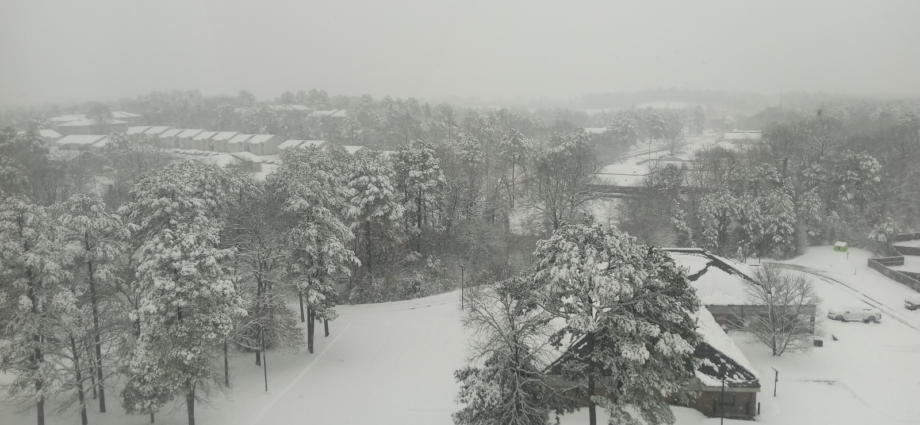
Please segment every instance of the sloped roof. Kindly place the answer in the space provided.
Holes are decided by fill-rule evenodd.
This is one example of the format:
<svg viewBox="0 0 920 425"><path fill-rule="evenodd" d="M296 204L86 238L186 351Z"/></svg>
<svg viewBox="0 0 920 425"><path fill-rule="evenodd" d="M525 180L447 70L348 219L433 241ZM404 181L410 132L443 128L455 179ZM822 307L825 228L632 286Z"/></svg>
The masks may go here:
<svg viewBox="0 0 920 425"><path fill-rule="evenodd" d="M218 141L222 141L229 140L233 138L240 133L233 131L229 131L227 132L220 132L213 137L212 140Z"/></svg>
<svg viewBox="0 0 920 425"><path fill-rule="evenodd" d="M704 305L746 305L750 304L747 291L748 286L752 281L747 271L743 272L734 264L700 249L666 249L677 265L684 270L698 296Z"/></svg>
<svg viewBox="0 0 920 425"><path fill-rule="evenodd" d="M60 146L67 145L91 145L102 139L106 137L105 135L68 135L56 141L55 144Z"/></svg>
<svg viewBox="0 0 920 425"><path fill-rule="evenodd" d="M362 146L346 145L342 147L346 150L346 152L350 154L354 154L363 149L366 147Z"/></svg>
<svg viewBox="0 0 920 425"><path fill-rule="evenodd" d="M284 149L294 148L299 146L300 145L305 141L303 140L292 139L284 141L278 147L279 150Z"/></svg>
<svg viewBox="0 0 920 425"><path fill-rule="evenodd" d="M253 135L249 140L250 144L261 144L266 142L270 140L276 136L272 135L261 134L259 135Z"/></svg>
<svg viewBox="0 0 920 425"><path fill-rule="evenodd" d="M92 144L93 149L94 148L101 148L106 146L110 141L109 137L105 137L100 140Z"/></svg>
<svg viewBox="0 0 920 425"><path fill-rule="evenodd" d="M160 134L160 137L172 137L176 136L185 130L181 129L176 129L172 128L174 129L169 129Z"/></svg>
<svg viewBox="0 0 920 425"><path fill-rule="evenodd" d="M152 127L146 126L132 126L127 128L126 134L137 134L146 132L147 130L151 128Z"/></svg>
<svg viewBox="0 0 920 425"><path fill-rule="evenodd" d="M58 123L67 122L81 120L85 119L85 115L81 114L70 114L66 115L61 115L50 118L50 121L55 122L60 122Z"/></svg>
<svg viewBox="0 0 920 425"><path fill-rule="evenodd" d="M347 116L347 111L343 109L336 109L334 110L321 110L313 111L310 115L310 117L315 117L317 118L322 117L339 118L343 118Z"/></svg>
<svg viewBox="0 0 920 425"><path fill-rule="evenodd" d="M189 129L182 131L178 136L178 137L183 138L191 138L195 136L203 131L202 129Z"/></svg>
<svg viewBox="0 0 920 425"><path fill-rule="evenodd" d="M258 163L262 162L262 158L256 155L249 152L238 152L230 153L230 155L242 161L247 162L254 162Z"/></svg>
<svg viewBox="0 0 920 425"><path fill-rule="evenodd" d="M141 117L141 115L124 111L112 111L112 116L115 118L132 118Z"/></svg>
<svg viewBox="0 0 920 425"><path fill-rule="evenodd" d="M318 147L322 147L325 143L326 145L326 141L320 140L306 140L301 144L297 147L301 148Z"/></svg>
<svg viewBox="0 0 920 425"><path fill-rule="evenodd" d="M91 126L96 125L95 119L81 119L79 120L71 121L63 123L58 126L62 127L70 127ZM115 119L108 121L108 125L115 124L126 124L129 122Z"/></svg>
<svg viewBox="0 0 920 425"><path fill-rule="evenodd" d="M250 139L253 135L245 134L238 134L231 139L230 139L228 143L241 143L245 142Z"/></svg>
<svg viewBox="0 0 920 425"><path fill-rule="evenodd" d="M171 128L168 126L153 126L144 132L144 134L153 135L161 134L162 133Z"/></svg>
<svg viewBox="0 0 920 425"><path fill-rule="evenodd" d="M50 129L39 129L38 132L39 136L45 138L60 138L63 136L62 135L54 130Z"/></svg>
<svg viewBox="0 0 920 425"><path fill-rule="evenodd" d="M200 140L205 140L213 138L219 132L211 131L203 131L196 136L192 139L197 141Z"/></svg>

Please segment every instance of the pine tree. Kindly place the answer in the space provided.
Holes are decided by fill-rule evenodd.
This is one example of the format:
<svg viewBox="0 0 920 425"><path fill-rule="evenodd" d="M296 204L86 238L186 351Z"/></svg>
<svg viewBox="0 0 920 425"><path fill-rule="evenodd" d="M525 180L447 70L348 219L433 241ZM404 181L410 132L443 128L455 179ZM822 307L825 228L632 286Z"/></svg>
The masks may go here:
<svg viewBox="0 0 920 425"><path fill-rule="evenodd" d="M535 255L537 262L535 276L539 302L548 314L564 320L566 324L553 336L556 346L570 340L566 352L550 370L579 385L575 391L589 400L589 415L594 425L596 420L595 405L606 408L612 423L634 423L635 419L626 407L631 406L649 424L673 423L674 417L664 400L672 395L685 400L685 384L693 375L697 364L692 354L700 340L692 314L700 308L700 303L686 278L667 253L655 247L638 245L635 239L606 225L564 225L550 239L539 242ZM599 395L599 386L606 388L603 396Z"/></svg>
<svg viewBox="0 0 920 425"><path fill-rule="evenodd" d="M23 402L35 402L38 425L44 425L46 401L63 389L63 379L50 357L54 352L54 322L49 318L55 306L51 299L59 292L61 282L67 277L62 265L66 260L60 244L55 240L54 221L44 208L17 197L11 197L0 200L0 322L7 328L0 335L6 341L0 341L0 371L11 374L16 378L4 388L11 399L19 398Z"/></svg>
<svg viewBox="0 0 920 425"><path fill-rule="evenodd" d="M394 160L396 175L396 189L402 193L403 203L405 207L405 217L410 220L409 225L416 236L416 242L415 251L422 255L423 234L424 224L433 225L434 214L440 201L441 192L445 183L444 177L434 150L430 143L419 139L405 144L395 153ZM428 223L430 217L432 223Z"/></svg>
<svg viewBox="0 0 920 425"><path fill-rule="evenodd" d="M134 201L124 207L127 217L139 227L138 234L143 242L137 254L136 274L138 282L146 288L139 311L135 312L140 318L140 332L131 361L128 388L139 389L140 398L124 397L125 408L130 411L153 412L151 405L164 399L163 394L184 395L190 425L195 425L194 407L200 388L210 384L212 375L211 352L220 348L231 330L233 316L245 314L233 280L234 274L230 266L233 255L232 249L221 248L221 235L239 184L225 169L195 161L183 161L168 165L164 171L144 178L131 190Z"/></svg>
<svg viewBox="0 0 920 425"><path fill-rule="evenodd" d="M692 236L692 229L687 225L684 212L681 208L677 200L675 198L672 215L670 219L673 229L677 237L676 242L678 247L691 247L695 246Z"/></svg>

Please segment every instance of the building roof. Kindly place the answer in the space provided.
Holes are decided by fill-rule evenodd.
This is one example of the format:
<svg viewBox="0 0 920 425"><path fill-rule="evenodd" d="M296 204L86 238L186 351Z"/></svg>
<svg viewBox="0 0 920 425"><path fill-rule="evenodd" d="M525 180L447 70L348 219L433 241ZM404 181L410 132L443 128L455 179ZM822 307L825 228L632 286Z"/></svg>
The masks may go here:
<svg viewBox="0 0 920 425"><path fill-rule="evenodd" d="M299 111L312 111L312 109L304 105L291 105L292 110Z"/></svg>
<svg viewBox="0 0 920 425"><path fill-rule="evenodd" d="M235 136L240 133L233 131L230 131L226 132L218 132L212 139L212 140L217 141L224 141L229 140L235 137Z"/></svg>
<svg viewBox="0 0 920 425"><path fill-rule="evenodd" d="M113 118L134 118L141 117L141 115L128 112L124 111L112 111L112 114Z"/></svg>
<svg viewBox="0 0 920 425"><path fill-rule="evenodd" d="M585 127L584 129L587 134L602 134L607 132L607 128L605 127L596 127L598 128L592 127Z"/></svg>
<svg viewBox="0 0 920 425"><path fill-rule="evenodd" d="M253 135L249 140L250 144L261 144L266 142L270 140L276 136L273 135L261 134L259 135Z"/></svg>
<svg viewBox="0 0 920 425"><path fill-rule="evenodd" d="M172 137L176 136L185 130L181 129L178 129L172 128L167 130L160 134L160 137Z"/></svg>
<svg viewBox="0 0 920 425"><path fill-rule="evenodd" d="M354 154L363 149L366 147L362 146L346 145L342 147L346 150L346 152L350 154Z"/></svg>
<svg viewBox="0 0 920 425"><path fill-rule="evenodd" d="M195 136L203 131L202 129L188 129L183 131L177 136L180 138L191 138Z"/></svg>
<svg viewBox="0 0 920 425"><path fill-rule="evenodd" d="M54 122L59 123L74 121L81 120L85 119L85 115L81 114L70 114L68 115L61 115L50 118L50 121Z"/></svg>
<svg viewBox="0 0 920 425"><path fill-rule="evenodd" d="M106 146L110 141L111 140L107 137L103 137L103 138L96 142L91 145L94 148L102 148Z"/></svg>
<svg viewBox="0 0 920 425"><path fill-rule="evenodd" d="M260 163L262 162L262 158L250 152L242 151L244 152L238 152L230 153L230 155L242 161L247 162L253 162Z"/></svg>
<svg viewBox="0 0 920 425"><path fill-rule="evenodd" d="M192 139L197 141L200 140L207 140L213 138L216 134L217 136L218 132L212 131L203 131L196 136Z"/></svg>
<svg viewBox="0 0 920 425"><path fill-rule="evenodd" d="M706 305L749 305L748 286L753 281L750 277L750 270L738 264L716 256L701 249L666 249L677 265L684 270L702 303Z"/></svg>
<svg viewBox="0 0 920 425"><path fill-rule="evenodd" d="M238 134L228 141L228 143L241 143L245 142L250 139L253 135L245 134Z"/></svg>
<svg viewBox="0 0 920 425"><path fill-rule="evenodd" d="M126 134L130 135L143 133L152 127L146 126L132 126L127 128Z"/></svg>
<svg viewBox="0 0 920 425"><path fill-rule="evenodd" d="M69 135L64 137L63 137L55 142L55 145L59 146L70 145L91 145L106 137L105 135Z"/></svg>
<svg viewBox="0 0 920 425"><path fill-rule="evenodd" d="M50 129L39 129L38 132L40 137L47 138L61 138L62 136L61 134L54 130Z"/></svg>
<svg viewBox="0 0 920 425"><path fill-rule="evenodd" d="M170 127L168 126L153 126L144 132L144 134L153 135L157 135L162 133L170 129Z"/></svg>
<svg viewBox="0 0 920 425"><path fill-rule="evenodd" d="M297 147L301 148L305 148L304 149L312 147L322 147L325 143L326 145L326 141L320 140L305 140L307 141L302 141L304 142Z"/></svg>
<svg viewBox="0 0 920 425"><path fill-rule="evenodd" d="M96 125L95 119L79 119L81 120L69 121L58 125L61 127L74 127L91 126ZM129 122L115 119L108 121L108 125L117 124L126 124Z"/></svg>
<svg viewBox="0 0 920 425"><path fill-rule="evenodd" d="M313 111L310 115L310 117L318 118L320 117L339 118L343 118L347 116L347 111L343 109L335 109L337 110Z"/></svg>
<svg viewBox="0 0 920 425"><path fill-rule="evenodd" d="M279 144L278 148L279 150L284 149L294 148L299 146L300 145L305 141L303 140L291 139L285 141L280 144Z"/></svg>

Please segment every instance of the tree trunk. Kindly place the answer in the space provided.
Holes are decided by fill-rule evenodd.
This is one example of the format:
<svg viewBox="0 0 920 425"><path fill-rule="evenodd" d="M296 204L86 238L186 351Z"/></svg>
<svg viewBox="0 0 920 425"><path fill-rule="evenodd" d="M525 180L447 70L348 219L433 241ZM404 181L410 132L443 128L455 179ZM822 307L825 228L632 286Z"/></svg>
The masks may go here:
<svg viewBox="0 0 920 425"><path fill-rule="evenodd" d="M313 346L314 338L314 315L315 313L312 307L308 307L307 311L307 315L308 341L308 350L311 355L314 351L314 344Z"/></svg>
<svg viewBox="0 0 920 425"><path fill-rule="evenodd" d="M186 395L186 399L188 418L188 425L195 425L194 406L195 408L195 390L191 383L187 381L186 385L187 385L188 392Z"/></svg>
<svg viewBox="0 0 920 425"><path fill-rule="evenodd" d="M596 407L595 402L590 398L594 396L595 388L595 381L593 375L590 375L588 381L588 392L589 397L588 401L589 417L589 425L597 425Z"/></svg>
<svg viewBox="0 0 920 425"><path fill-rule="evenodd" d="M367 269L369 277L373 280L373 273L372 268L373 262L372 239L371 224L370 220L368 220L365 227L367 258Z"/></svg>
<svg viewBox="0 0 920 425"><path fill-rule="evenodd" d="M74 355L73 364L78 395L78 400L80 408L81 420L81 425L87 425L88 421L87 417L84 392L82 375L80 367L79 356L79 352L76 346L74 338L70 336L71 349Z"/></svg>
<svg viewBox="0 0 920 425"><path fill-rule="evenodd" d="M228 353L228 343L225 341L223 345L224 357L224 361L225 383L225 387L229 387L229 376Z"/></svg>
<svg viewBox="0 0 920 425"><path fill-rule="evenodd" d="M257 366L261 366L261 350L256 350L255 357L255 363Z"/></svg>
<svg viewBox="0 0 920 425"><path fill-rule="evenodd" d="M155 419L154 414L152 411L150 414L150 422L151 424L155 423Z"/></svg>
<svg viewBox="0 0 920 425"><path fill-rule="evenodd" d="M99 412L106 413L106 408L104 388L104 374L102 368L101 335L100 337L98 306L95 284L94 269L92 261L88 261L87 263L93 318L95 354L95 363L94 367L96 371L98 384Z"/></svg>
<svg viewBox="0 0 920 425"><path fill-rule="evenodd" d="M89 366L90 366L90 376L92 392L93 399L98 399L97 387L96 378L95 380L96 374L96 364L92 361ZM87 347L87 354L89 358L93 358L94 353L93 355L92 348Z"/></svg>
<svg viewBox="0 0 920 425"><path fill-rule="evenodd" d="M328 319L325 319L323 320L324 324L325 337L328 337L329 335L329 328Z"/></svg>
<svg viewBox="0 0 920 425"><path fill-rule="evenodd" d="M300 304L300 312L301 320L302 324L305 321L303 300L302 291L298 291L299 298Z"/></svg>
<svg viewBox="0 0 920 425"><path fill-rule="evenodd" d="M421 254L422 228L422 190L423 189L419 188L418 195L416 200L417 208L417 226L418 232L416 250L418 252Z"/></svg>

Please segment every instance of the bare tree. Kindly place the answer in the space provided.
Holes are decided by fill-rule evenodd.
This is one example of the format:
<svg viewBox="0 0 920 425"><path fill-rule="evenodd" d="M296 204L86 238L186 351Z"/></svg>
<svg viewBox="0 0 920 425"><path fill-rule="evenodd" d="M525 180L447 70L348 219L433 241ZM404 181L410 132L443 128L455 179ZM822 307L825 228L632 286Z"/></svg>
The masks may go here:
<svg viewBox="0 0 920 425"><path fill-rule="evenodd" d="M556 231L566 222L571 223L577 221L579 214L586 210L589 202L597 198L597 194L592 186L596 181L596 174L600 169L593 151L583 130L578 128L575 133L561 140L553 140L558 144L545 148L534 160L533 173L529 180L530 194L527 205L538 212L546 226Z"/></svg>
<svg viewBox="0 0 920 425"><path fill-rule="evenodd" d="M741 323L741 329L749 333L761 342L770 347L774 356L781 356L784 352L803 351L811 347L804 343L813 337L815 328L815 307L820 301L809 278L802 274L793 274L772 264L767 264L755 271L753 278L755 282L749 285L747 292L752 305L762 306L756 314L735 318Z"/></svg>

